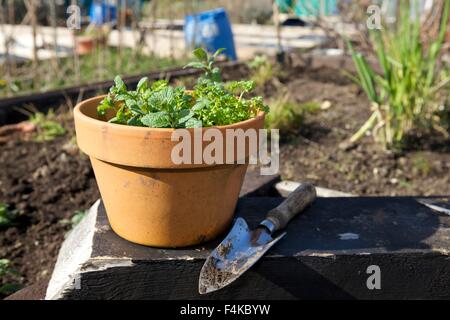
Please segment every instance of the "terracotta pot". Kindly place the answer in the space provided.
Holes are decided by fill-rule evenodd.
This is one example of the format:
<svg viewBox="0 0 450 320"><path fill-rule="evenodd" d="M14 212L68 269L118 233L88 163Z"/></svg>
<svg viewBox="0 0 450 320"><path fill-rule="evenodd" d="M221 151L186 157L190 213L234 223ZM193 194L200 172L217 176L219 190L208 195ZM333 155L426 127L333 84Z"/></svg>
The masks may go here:
<svg viewBox="0 0 450 320"><path fill-rule="evenodd" d="M77 36L76 39L76 48L77 54L82 55L88 54L92 52L97 44L101 45L105 45L106 43L106 37L102 36L103 37L83 36Z"/></svg>
<svg viewBox="0 0 450 320"><path fill-rule="evenodd" d="M212 239L227 229L233 218L234 211L248 164L229 164L219 165L195 164L174 164L171 159L172 148L180 142L171 141L172 129L154 129L113 124L100 120L96 110L102 97L97 97L85 101L76 106L74 113L77 141L81 150L89 155L111 227L120 236L132 242L157 247L178 247L198 244ZM215 127L223 133L228 129L262 129L264 124L264 113L261 112L258 116L252 119L229 126ZM202 142L205 147L210 142ZM245 156L249 156L247 147ZM203 127L202 132L209 129Z"/></svg>
<svg viewBox="0 0 450 320"><path fill-rule="evenodd" d="M92 52L94 48L95 42L93 37L83 36L77 36L75 40L76 46L76 50L77 54L82 55L88 54Z"/></svg>

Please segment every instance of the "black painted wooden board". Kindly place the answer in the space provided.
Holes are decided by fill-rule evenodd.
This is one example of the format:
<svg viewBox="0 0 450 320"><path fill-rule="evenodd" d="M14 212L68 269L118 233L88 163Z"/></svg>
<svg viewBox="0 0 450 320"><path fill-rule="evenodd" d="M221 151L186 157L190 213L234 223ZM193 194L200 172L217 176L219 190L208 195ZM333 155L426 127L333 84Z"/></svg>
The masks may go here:
<svg viewBox="0 0 450 320"><path fill-rule="evenodd" d="M197 294L198 276L204 260L220 239L199 247L183 249L158 249L132 244L120 238L110 229L103 207L99 209L91 259L105 264L96 271L89 262L80 277L79 289L68 290L63 297L69 299L354 299L413 299L450 298L450 216L439 214L416 202L414 198L320 198L302 215L298 217L289 225L287 236L247 273L227 288L207 296L201 296ZM281 202L282 198L241 198L236 215L243 216L253 228L263 217L266 212ZM381 290L369 290L366 285L367 277L366 270L369 265L378 265L381 270ZM132 266L106 268L108 261L119 261L131 258ZM341 240L342 237L355 237L359 239Z"/></svg>
<svg viewBox="0 0 450 320"><path fill-rule="evenodd" d="M280 182L281 178L279 174L273 175L261 175L260 172L261 168L257 166L250 166L247 170L243 184L240 193L240 197L268 197L279 196L279 194L275 187L276 183Z"/></svg>

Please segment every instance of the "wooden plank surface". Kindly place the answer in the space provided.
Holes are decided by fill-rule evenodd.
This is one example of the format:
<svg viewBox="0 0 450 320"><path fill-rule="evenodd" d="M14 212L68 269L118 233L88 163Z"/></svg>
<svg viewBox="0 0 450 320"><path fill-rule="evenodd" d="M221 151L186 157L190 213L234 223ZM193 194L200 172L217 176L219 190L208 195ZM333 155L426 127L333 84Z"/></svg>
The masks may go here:
<svg viewBox="0 0 450 320"><path fill-rule="evenodd" d="M306 211L289 225L287 236L247 273L226 289L202 297L197 293L198 275L206 257L223 237L204 245L191 248L175 249L156 249L133 244L120 238L110 229L102 204L98 210L91 256L82 266L78 276L78 289L73 288L66 290L60 298L67 299L311 299L385 299L450 298L450 217L436 212L420 204L413 198L320 198ZM256 226L266 212L280 203L282 198L241 198L236 214L245 218L252 227ZM366 272L369 265L378 265L382 272L382 290L368 290L366 283L368 276Z"/></svg>
<svg viewBox="0 0 450 320"><path fill-rule="evenodd" d="M319 198L312 206L290 223L287 236L267 254L266 258L280 257L359 254L370 253L437 252L450 252L450 216L441 215L417 202L414 198L402 197L391 198L387 197L360 197L358 198ZM116 258L127 257L137 260L181 260L204 259L221 238L216 241L193 248L181 249L157 249L133 244L117 236L109 227L103 205L101 205L97 219L97 229L102 231L95 233L93 257L107 256ZM264 214L282 202L283 198L241 198L238 204L236 216L244 217L251 227L255 227L264 218ZM358 239L348 240L339 240L346 234L358 235Z"/></svg>

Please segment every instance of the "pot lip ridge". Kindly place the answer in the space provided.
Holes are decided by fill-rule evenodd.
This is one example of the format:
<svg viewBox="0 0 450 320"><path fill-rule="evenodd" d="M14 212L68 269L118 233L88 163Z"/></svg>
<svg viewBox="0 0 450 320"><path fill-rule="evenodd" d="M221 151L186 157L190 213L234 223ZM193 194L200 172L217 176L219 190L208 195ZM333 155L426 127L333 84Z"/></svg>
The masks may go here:
<svg viewBox="0 0 450 320"><path fill-rule="evenodd" d="M95 97L84 100L77 104L74 109L74 118L87 123L91 125L97 126L103 128L109 128L122 131L122 130L126 131L149 132L170 133L180 129L170 128L155 128L132 126L110 123L106 121L99 120L88 116L80 110L83 105L89 104L95 101L100 100L108 95L101 95ZM230 129L239 128L246 124L251 123L261 118L265 117L265 111L259 111L257 115L249 119L228 125L217 126L203 127L200 129L204 130L213 128L222 130L226 129ZM194 128L182 128L185 130L194 130Z"/></svg>

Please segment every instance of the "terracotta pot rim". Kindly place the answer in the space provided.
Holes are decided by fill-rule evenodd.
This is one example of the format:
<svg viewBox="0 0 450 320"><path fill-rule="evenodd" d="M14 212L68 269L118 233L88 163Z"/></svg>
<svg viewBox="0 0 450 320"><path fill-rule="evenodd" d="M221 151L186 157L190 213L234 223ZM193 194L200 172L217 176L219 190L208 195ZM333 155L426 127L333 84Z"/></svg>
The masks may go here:
<svg viewBox="0 0 450 320"><path fill-rule="evenodd" d="M83 105L88 104L94 101L103 99L107 95L102 95L91 98L85 100L77 104L74 109L74 116L76 115L80 120L85 121L93 125L97 125L103 127L103 128L108 127L112 129L130 131L128 130L146 132L153 131L151 132L170 133L180 129L170 128L154 128L133 126L118 124L110 123L106 121L95 119L85 114L80 110ZM239 128L246 124L253 122L256 120L265 116L265 112L260 111L255 117L239 122L229 125L215 126L207 127L203 127L202 130L214 128L223 130L226 129L232 129ZM187 128L184 130L195 130L192 128Z"/></svg>

